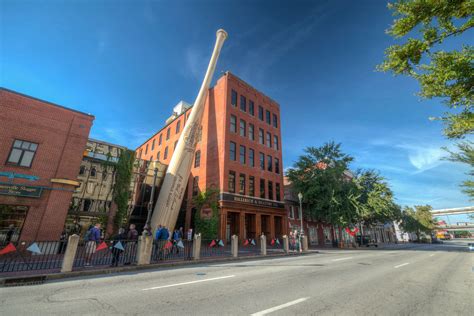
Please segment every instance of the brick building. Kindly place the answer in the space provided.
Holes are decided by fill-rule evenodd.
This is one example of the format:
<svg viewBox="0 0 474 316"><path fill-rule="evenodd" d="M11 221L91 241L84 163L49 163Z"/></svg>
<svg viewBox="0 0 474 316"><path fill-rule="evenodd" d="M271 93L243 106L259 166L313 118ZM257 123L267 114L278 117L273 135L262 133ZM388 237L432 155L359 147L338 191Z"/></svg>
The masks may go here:
<svg viewBox="0 0 474 316"><path fill-rule="evenodd" d="M283 183L282 154L279 105L274 101L229 72L226 72L209 91L206 101L194 162L177 226L192 227L195 211L191 202L193 196L207 188L216 188L220 190L219 237L228 241L233 233L243 238L255 238L264 232L269 238L280 237L287 233L287 217L283 201ZM188 104L181 102L174 108L174 114L166 121L166 125L137 149L137 157L147 160L158 160L165 164L169 163L175 147L191 109ZM210 210L204 210L205 216L210 214Z"/></svg>
<svg viewBox="0 0 474 316"><path fill-rule="evenodd" d="M59 239L62 232L74 189L78 185L77 178L83 154L94 117L90 115L73 110L0 87L0 235L12 224L15 230L15 239L45 241Z"/></svg>

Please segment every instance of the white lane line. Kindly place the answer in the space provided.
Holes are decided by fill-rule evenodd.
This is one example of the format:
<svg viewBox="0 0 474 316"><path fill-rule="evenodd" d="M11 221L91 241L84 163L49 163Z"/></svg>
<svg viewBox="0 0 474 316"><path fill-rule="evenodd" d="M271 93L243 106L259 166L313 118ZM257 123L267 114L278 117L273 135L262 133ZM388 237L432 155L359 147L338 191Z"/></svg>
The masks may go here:
<svg viewBox="0 0 474 316"><path fill-rule="evenodd" d="M430 257L434 256L436 254L430 254Z"/></svg>
<svg viewBox="0 0 474 316"><path fill-rule="evenodd" d="M229 276L218 277L206 279L199 280L187 282L180 283L167 285L154 287L150 288L142 289L142 291L152 290L165 288L178 286L192 284L203 282L205 282L217 280L231 278L236 276L234 275L227 275Z"/></svg>
<svg viewBox="0 0 474 316"><path fill-rule="evenodd" d="M310 297L304 297L306 298L301 298L287 303L270 308L262 311L251 314L251 316L259 316L268 314L278 310L283 309L290 306L306 301Z"/></svg>
<svg viewBox="0 0 474 316"><path fill-rule="evenodd" d="M346 257L344 258L332 259L332 261L339 261L352 259L354 257Z"/></svg>
<svg viewBox="0 0 474 316"><path fill-rule="evenodd" d="M405 263L398 265L393 268L399 268L403 266L409 265L411 263Z"/></svg>

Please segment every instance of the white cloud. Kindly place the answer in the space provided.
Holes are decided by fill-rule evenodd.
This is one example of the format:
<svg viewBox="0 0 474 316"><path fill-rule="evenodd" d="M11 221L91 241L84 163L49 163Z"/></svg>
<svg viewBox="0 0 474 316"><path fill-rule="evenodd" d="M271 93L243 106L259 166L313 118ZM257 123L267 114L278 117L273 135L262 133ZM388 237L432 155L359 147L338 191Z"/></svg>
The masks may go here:
<svg viewBox="0 0 474 316"><path fill-rule="evenodd" d="M447 155L444 150L438 147L430 147L426 148L419 148L409 149L408 157L410 162L417 170L417 172L422 172L436 167L443 163L442 158Z"/></svg>

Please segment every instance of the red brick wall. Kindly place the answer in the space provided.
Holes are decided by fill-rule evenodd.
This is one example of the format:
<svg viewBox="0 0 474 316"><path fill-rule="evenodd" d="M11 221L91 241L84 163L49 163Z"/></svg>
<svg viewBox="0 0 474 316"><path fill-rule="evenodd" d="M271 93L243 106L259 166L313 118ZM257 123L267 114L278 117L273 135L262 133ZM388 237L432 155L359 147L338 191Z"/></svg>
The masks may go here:
<svg viewBox="0 0 474 316"><path fill-rule="evenodd" d="M46 187L40 198L31 198L0 195L0 204L25 205L30 207L21 234L21 240L54 240L58 239L63 229L66 216L74 187L69 185L55 184L50 181L54 178L61 179L77 180L80 165L94 117L11 91L4 89L0 89L0 170L37 176L40 180L33 182L16 178L13 183ZM15 139L23 140L37 143L38 147L34 158L31 167L27 168L6 164L13 143ZM7 182L7 178L0 178L1 182Z"/></svg>

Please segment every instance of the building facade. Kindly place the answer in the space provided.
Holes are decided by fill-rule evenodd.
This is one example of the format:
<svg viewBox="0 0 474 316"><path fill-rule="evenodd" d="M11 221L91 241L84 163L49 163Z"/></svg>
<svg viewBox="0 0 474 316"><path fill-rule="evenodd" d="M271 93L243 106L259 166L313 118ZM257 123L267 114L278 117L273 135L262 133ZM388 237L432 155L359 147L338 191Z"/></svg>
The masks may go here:
<svg viewBox="0 0 474 316"><path fill-rule="evenodd" d="M197 211L192 204L192 198L200 192L212 188L219 189L219 238L229 241L231 235L236 234L242 239L255 238L264 232L269 238L280 237L287 233L287 217L283 201L283 181L280 109L277 103L227 71L209 91L206 101L194 160L182 209L182 220L177 225L193 229L193 219ZM157 160L165 164L169 164L173 152L191 110L189 105L181 103L176 106L174 115L167 120L166 125L137 149L137 157L147 160ZM204 210L202 216L210 215L211 210Z"/></svg>
<svg viewBox="0 0 474 316"><path fill-rule="evenodd" d="M94 118L93 116L15 92L1 87L0 92L0 232L5 232L12 224L15 231L15 239L30 241L34 240L39 241L57 240L61 235L73 192L78 185L77 178L82 157Z"/></svg>

